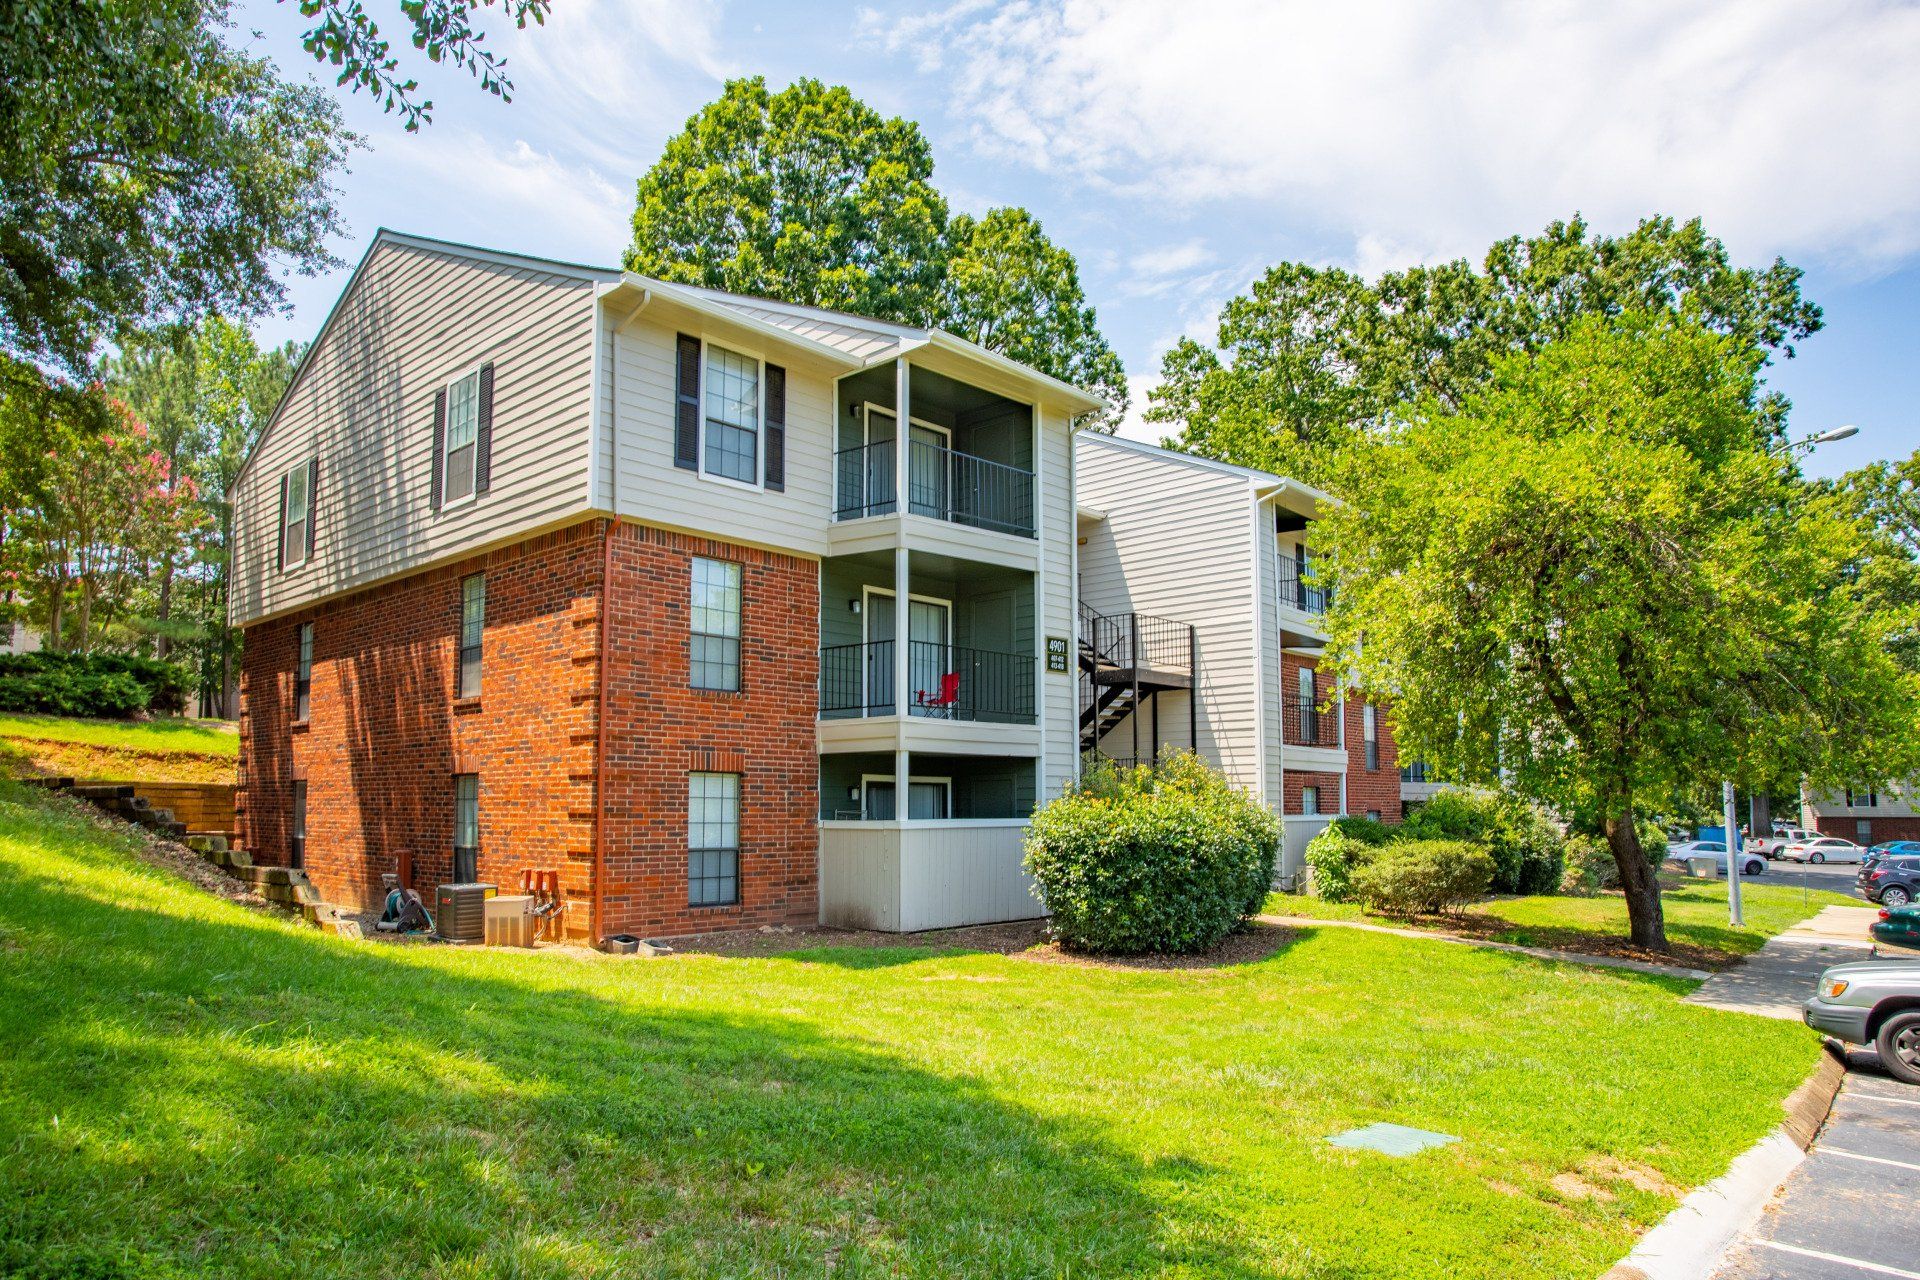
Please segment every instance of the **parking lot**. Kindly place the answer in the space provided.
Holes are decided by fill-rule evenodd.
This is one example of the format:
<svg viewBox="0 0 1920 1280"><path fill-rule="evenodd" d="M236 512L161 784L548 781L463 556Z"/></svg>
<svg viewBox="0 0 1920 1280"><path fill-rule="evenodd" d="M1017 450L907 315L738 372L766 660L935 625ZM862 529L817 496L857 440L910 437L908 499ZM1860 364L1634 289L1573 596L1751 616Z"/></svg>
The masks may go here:
<svg viewBox="0 0 1920 1280"><path fill-rule="evenodd" d="M1788 885L1853 894L1855 877L1860 868L1858 864L1830 864L1814 865L1776 860L1768 863L1768 869L1763 875L1752 878L1758 882L1775 885Z"/></svg>

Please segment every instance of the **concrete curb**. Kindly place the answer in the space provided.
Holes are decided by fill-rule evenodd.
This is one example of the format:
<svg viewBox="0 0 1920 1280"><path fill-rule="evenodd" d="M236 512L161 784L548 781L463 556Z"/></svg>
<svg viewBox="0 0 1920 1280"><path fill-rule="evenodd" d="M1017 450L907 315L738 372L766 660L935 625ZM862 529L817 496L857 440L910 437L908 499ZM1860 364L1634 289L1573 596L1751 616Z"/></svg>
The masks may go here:
<svg viewBox="0 0 1920 1280"><path fill-rule="evenodd" d="M1736 1240L1758 1220L1780 1185L1806 1157L1806 1152L1825 1121L1846 1074L1845 1059L1834 1054L1830 1043L1814 1073L1783 1103L1785 1121L1733 1161L1727 1172L1688 1195L1679 1206L1644 1236L1627 1257L1606 1272L1599 1280L1707 1280Z"/></svg>

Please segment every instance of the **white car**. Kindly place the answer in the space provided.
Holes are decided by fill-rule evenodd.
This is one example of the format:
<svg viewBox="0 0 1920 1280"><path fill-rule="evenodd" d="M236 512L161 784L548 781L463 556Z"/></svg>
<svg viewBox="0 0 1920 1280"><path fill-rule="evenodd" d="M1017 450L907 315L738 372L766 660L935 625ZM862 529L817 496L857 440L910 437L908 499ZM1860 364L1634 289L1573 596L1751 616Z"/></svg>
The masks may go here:
<svg viewBox="0 0 1920 1280"><path fill-rule="evenodd" d="M1776 855L1784 859L1814 864L1833 863L1857 863L1862 861L1865 851L1863 847L1843 838L1827 836L1816 836L1786 846Z"/></svg>
<svg viewBox="0 0 1920 1280"><path fill-rule="evenodd" d="M1781 857L1783 848L1815 838L1803 829L1791 827L1777 827L1768 836L1756 839L1750 837L1746 843L1747 852L1756 852L1770 858Z"/></svg>
<svg viewBox="0 0 1920 1280"><path fill-rule="evenodd" d="M1711 858L1715 860L1717 874L1727 876L1728 862L1725 842L1716 840L1692 840L1669 846L1667 858L1684 869L1691 858ZM1760 875L1767 870L1767 863L1764 857L1756 852L1748 851L1742 855L1740 866L1742 876Z"/></svg>

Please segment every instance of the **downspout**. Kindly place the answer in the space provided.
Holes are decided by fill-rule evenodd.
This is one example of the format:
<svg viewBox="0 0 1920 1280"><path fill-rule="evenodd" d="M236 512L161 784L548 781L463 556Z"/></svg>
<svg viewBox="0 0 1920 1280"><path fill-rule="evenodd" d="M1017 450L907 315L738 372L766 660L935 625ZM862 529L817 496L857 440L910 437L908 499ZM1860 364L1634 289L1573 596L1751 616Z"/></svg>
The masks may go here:
<svg viewBox="0 0 1920 1280"><path fill-rule="evenodd" d="M606 820L605 810L610 690L611 640L611 595L614 545L621 523L618 507L618 338L651 301L651 292L643 290L640 299L610 336L608 352L609 508L613 513L604 534L602 577L598 610L599 640L596 719L592 891L590 898L590 945L598 945L602 936L603 915Z"/></svg>

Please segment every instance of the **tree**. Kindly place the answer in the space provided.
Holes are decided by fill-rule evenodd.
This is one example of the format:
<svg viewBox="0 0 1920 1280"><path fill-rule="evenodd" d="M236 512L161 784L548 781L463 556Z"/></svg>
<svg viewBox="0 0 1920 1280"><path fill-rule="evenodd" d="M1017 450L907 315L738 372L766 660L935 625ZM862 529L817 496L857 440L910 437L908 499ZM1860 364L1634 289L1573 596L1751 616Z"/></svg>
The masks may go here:
<svg viewBox="0 0 1920 1280"><path fill-rule="evenodd" d="M283 298L276 264L310 273L335 265L325 240L342 230L330 184L353 140L334 103L317 88L280 81L269 62L240 54L224 45L225 0L14 0L0 30L0 188L0 347L23 371L47 362L83 380L98 345L137 328L220 310L235 315L258 314Z"/></svg>
<svg viewBox="0 0 1920 1280"><path fill-rule="evenodd" d="M1108 404L1097 425L1111 431L1124 414L1129 399L1124 369L1099 330L1095 310L1086 302L1073 255L1047 239L1038 221L1023 208L999 208L978 219L962 213L951 221L939 327L1099 396Z"/></svg>
<svg viewBox="0 0 1920 1280"><path fill-rule="evenodd" d="M1900 621L1894 642L1894 653L1907 669L1920 671L1920 449L1902 460L1875 462L1823 485L1847 511L1872 531L1879 553L1858 567L1860 591L1880 610Z"/></svg>
<svg viewBox="0 0 1920 1280"><path fill-rule="evenodd" d="M803 78L775 94L760 77L728 82L721 96L694 116L638 184L633 241L624 258L627 268L657 278L834 309L915 326L939 326L1104 398L1109 405L1100 422L1111 429L1128 403L1124 371L1100 332L1082 291L1073 255L1048 239L1030 212L1013 207L949 219L947 202L932 182L932 150L915 123L882 116L843 88Z"/></svg>
<svg viewBox="0 0 1920 1280"><path fill-rule="evenodd" d="M915 123L882 116L843 88L804 78L772 94L763 77L733 80L668 143L662 157L639 182L633 241L624 258L627 268L657 277L914 324L929 324L937 316L948 214L946 201L931 184L932 151Z"/></svg>
<svg viewBox="0 0 1920 1280"><path fill-rule="evenodd" d="M1501 356L1540 350L1592 317L1616 320L1650 311L1684 318L1765 353L1793 356L1795 343L1821 328L1821 310L1800 295L1801 271L1779 260L1763 270L1734 267L1723 244L1697 221L1649 218L1620 238L1597 235L1577 216L1529 238L1511 237L1492 245L1477 271L1464 260L1385 274L1372 285L1344 271L1281 263L1224 309L1214 349L1187 340L1168 353L1147 419L1180 427L1177 446L1211 457L1290 473L1324 483L1335 455L1421 396L1453 409L1485 385ZM1785 402L1767 395L1758 402L1771 425L1784 419Z"/></svg>
<svg viewBox="0 0 1920 1280"><path fill-rule="evenodd" d="M1825 786L1912 777L1920 683L1889 654L1895 620L1871 608L1858 587L1860 568L1878 554L1867 531L1766 448L1773 436L1758 377L1764 354L1752 339L1664 313L1626 312L1571 321L1560 339L1493 358L1485 383L1452 406L1436 394L1421 399L1376 448L1352 452L1341 480L1353 499L1325 520L1321 570L1332 582L1331 650L1347 675L1390 696L1401 749L1465 783L1496 780L1561 811L1597 810L1627 897L1633 942L1655 950L1666 946L1658 884L1633 823L1648 799L1695 792L1728 777L1748 788L1786 772Z"/></svg>
<svg viewBox="0 0 1920 1280"><path fill-rule="evenodd" d="M336 81L356 93L365 88L389 113L399 111L410 133L431 120L432 100L414 101L417 81L400 78L399 64L361 0L296 0L303 16L321 18L320 23L305 33L302 46L318 60L340 68ZM506 62L484 47L484 35L472 27L472 13L482 7L491 8L495 0L401 0L400 7L411 28L411 41L434 64L446 60L469 71L484 91L510 103L513 85L505 72ZM521 31L530 23L543 26L552 0L500 0L502 10Z"/></svg>

